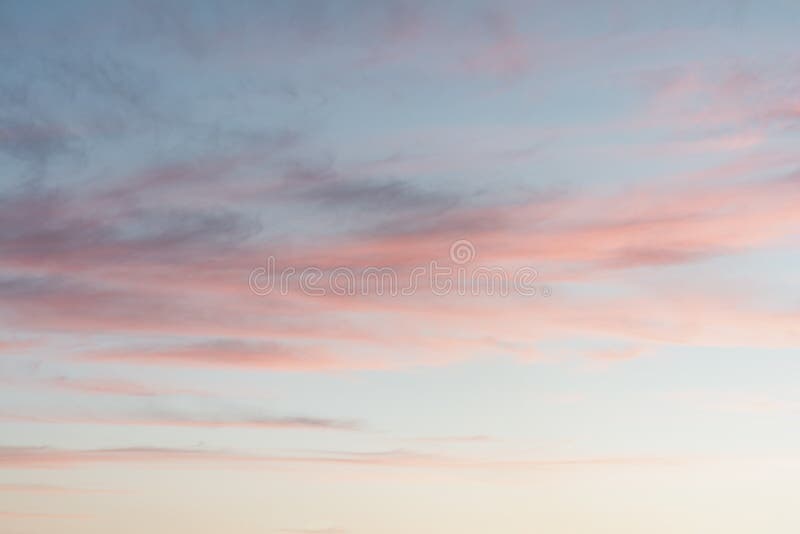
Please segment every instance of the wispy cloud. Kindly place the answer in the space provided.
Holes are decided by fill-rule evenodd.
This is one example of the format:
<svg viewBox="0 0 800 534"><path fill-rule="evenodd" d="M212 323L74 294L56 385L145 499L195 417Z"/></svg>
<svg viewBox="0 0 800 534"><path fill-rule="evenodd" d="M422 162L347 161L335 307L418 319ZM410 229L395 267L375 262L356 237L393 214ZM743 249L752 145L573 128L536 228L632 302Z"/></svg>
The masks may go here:
<svg viewBox="0 0 800 534"><path fill-rule="evenodd" d="M212 394L208 392L191 388L172 388L115 379L84 379L62 376L38 382L40 386L86 394L131 396L136 397L151 397L171 395L208 396Z"/></svg>
<svg viewBox="0 0 800 534"><path fill-rule="evenodd" d="M23 422L45 424L71 424L75 425L92 424L111 426L152 426L214 428L246 428L261 429L362 431L364 427L362 423L355 421L302 416L241 416L237 415L203 416L179 413L166 410L152 410L150 415L112 416L46 416L7 414L0 414L0 420L8 422Z"/></svg>
<svg viewBox="0 0 800 534"><path fill-rule="evenodd" d="M340 360L318 347L295 346L273 342L247 342L235 339L222 339L206 342L201 342L168 348L149 347L109 350L85 356L86 359L97 361L110 361L146 364L166 364L192 366L258 368L281 370L327 370L352 367L344 360Z"/></svg>
<svg viewBox="0 0 800 534"><path fill-rule="evenodd" d="M691 460L686 458L650 456L591 457L538 459L511 459L473 458L438 455L401 450L366 452L333 452L326 454L309 454L305 453L277 455L204 450L143 447L133 448L78 450L22 447L2 447L0 451L0 468L15 469L61 468L84 464L109 463L223 463L233 465L242 464L251 466L288 465L321 465L372 468L433 469L459 470L463 469L504 470L597 467L652 466L670 466Z"/></svg>

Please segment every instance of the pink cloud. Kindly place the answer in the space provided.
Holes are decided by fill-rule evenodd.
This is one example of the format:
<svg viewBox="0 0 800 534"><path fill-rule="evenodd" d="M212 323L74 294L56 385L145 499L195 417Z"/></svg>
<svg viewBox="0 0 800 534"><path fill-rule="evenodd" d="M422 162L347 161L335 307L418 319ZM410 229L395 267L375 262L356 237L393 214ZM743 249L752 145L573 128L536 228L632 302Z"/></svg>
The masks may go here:
<svg viewBox="0 0 800 534"><path fill-rule="evenodd" d="M547 336L604 334L628 341L730 343L734 340L764 346L794 343L791 312L749 309L714 295L695 295L695 309L670 316L685 303L679 298L615 297L599 301L577 298L537 300L536 329L492 320L497 309L520 312L526 305L514 299L502 304L488 299L431 299L423 280L418 294L405 299L310 297L297 292L260 298L250 293L245 279L269 251L277 256L280 267L362 268L371 265L391 266L401 273L434 260L446 261L451 242L468 237L477 248L476 265L533 265L542 273L541 284L605 282L617 272L635 269L642 272L785 244L800 228L798 179L793 174L775 177L786 161L754 159L740 168L718 169L694 182L682 179L620 191L596 191L540 195L482 205L456 205L422 217L416 211L401 210L393 220L370 232L339 235L320 243L258 245L247 240L236 218L192 216L185 220L164 215L155 222L165 227L135 236L122 231L128 216L119 213L100 223L81 217L97 199L88 194L89 205L67 195L27 196L20 205L3 212L4 221L18 223L32 209L48 214L38 226L0 235L0 242L12 254L3 256L3 267L14 274L0 281L7 325L36 332L126 333L218 339L93 350L82 357L97 361L317 371L356 369L390 369L409 365L444 364L502 348L488 338L507 340L505 353L518 344L527 355L535 352L535 344ZM326 188L312 193L338 203L353 186L322 178ZM407 326L403 331L376 328L369 317L380 312ZM384 197L386 190L366 189L356 196L372 203ZM123 390L123 384L82 384L74 388ZM437 327L434 333L421 332L419 319ZM421 193L416 191L406 196L410 207ZM132 262L117 266L117 257L132 257ZM661 322L641 318L644 309ZM392 195L404 189L388 188Z"/></svg>
<svg viewBox="0 0 800 534"><path fill-rule="evenodd" d="M641 117L645 124L666 126L683 132L692 131L720 132L725 131L734 135L744 132L763 131L783 127L797 119L797 101L792 88L792 80L787 79L783 66L768 62L758 64L714 65L698 64L646 73L642 79L651 92L648 106Z"/></svg>
<svg viewBox="0 0 800 534"><path fill-rule="evenodd" d="M235 339L221 339L208 342L201 342L171 347L152 347L111 349L84 355L84 359L95 361L120 362L124 363L210 367L238 367L254 369L260 368L283 371L328 371L344 369L371 369L382 368L385 364L378 359L368 360L340 357L332 354L332 350L306 346L293 346L279 343L259 341L247 342Z"/></svg>
<svg viewBox="0 0 800 534"><path fill-rule="evenodd" d="M228 458L235 459L239 457L220 453L188 449L151 448L147 447L135 448L80 450L58 449L43 447L0 447L0 469L48 469L65 468L89 464L106 463L145 463L156 462L165 463L187 461L191 462L204 461L213 461Z"/></svg>
<svg viewBox="0 0 800 534"><path fill-rule="evenodd" d="M635 456L528 459L494 459L446 456L400 450L368 452L335 452L324 454L267 455L261 454L240 454L227 452L186 449L144 448L77 450L19 447L2 447L0 451L0 469L53 469L95 464L145 463L172 464L177 465L202 463L256 466L285 465L320 465L371 468L467 470L536 470L541 469L642 466L667 466L680 464L692 460L687 458L648 456Z"/></svg>
<svg viewBox="0 0 800 534"><path fill-rule="evenodd" d="M11 353L26 352L40 343L38 340L22 340L9 339L5 340L0 340L0 353Z"/></svg>
<svg viewBox="0 0 800 534"><path fill-rule="evenodd" d="M514 28L514 18L499 12L493 12L486 15L483 19L486 32L489 38L489 42L478 49L465 61L465 67L470 71L495 75L514 77L526 74L533 66L533 55L530 42Z"/></svg>
<svg viewBox="0 0 800 534"><path fill-rule="evenodd" d="M300 416L295 417L275 416L239 416L219 417L197 416L168 413L158 413L151 416L110 417L98 416L44 416L0 414L0 420L10 422L22 422L42 424L85 424L135 426L154 426L200 428L243 428L289 430L322 430L355 431L364 430L360 422L349 420L341 420Z"/></svg>
<svg viewBox="0 0 800 534"><path fill-rule="evenodd" d="M89 394L130 396L139 397L148 397L170 395L210 396L210 393L195 389L160 387L122 380L110 379L85 379L71 378L62 376L45 381L44 385L48 387Z"/></svg>

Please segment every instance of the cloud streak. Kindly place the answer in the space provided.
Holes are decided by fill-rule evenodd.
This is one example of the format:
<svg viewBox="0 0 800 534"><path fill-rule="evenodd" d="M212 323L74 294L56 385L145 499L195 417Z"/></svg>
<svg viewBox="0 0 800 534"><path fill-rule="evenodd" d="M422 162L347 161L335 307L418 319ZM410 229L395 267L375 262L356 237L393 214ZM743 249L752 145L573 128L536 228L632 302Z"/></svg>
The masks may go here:
<svg viewBox="0 0 800 534"><path fill-rule="evenodd" d="M309 454L277 455L186 449L142 447L109 449L91 449L73 450L38 447L1 447L0 452L0 469L51 469L75 467L83 465L139 463L150 464L208 464L243 465L251 467L278 465L320 465L371 468L468 470L530 470L564 468L660 466L665 467L677 465L690 460L685 458L648 456L593 457L540 459L490 459L455 457L398 450L367 452L334 452L326 454Z"/></svg>
<svg viewBox="0 0 800 534"><path fill-rule="evenodd" d="M249 417L221 416L217 417L188 415L156 410L152 416L109 417L103 416L48 416L0 414L0 420L8 422L21 422L41 424L99 425L110 426L153 426L199 428L242 428L276 430L318 430L361 431L365 429L360 422L354 421L302 416L259 416Z"/></svg>

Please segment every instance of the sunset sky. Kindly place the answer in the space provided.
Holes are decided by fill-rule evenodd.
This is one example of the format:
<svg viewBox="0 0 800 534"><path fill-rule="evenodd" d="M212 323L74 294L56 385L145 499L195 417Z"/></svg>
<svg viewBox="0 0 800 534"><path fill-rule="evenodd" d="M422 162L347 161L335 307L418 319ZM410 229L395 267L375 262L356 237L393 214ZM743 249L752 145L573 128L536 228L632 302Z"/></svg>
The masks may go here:
<svg viewBox="0 0 800 534"><path fill-rule="evenodd" d="M195 2L0 1L0 534L586 534L796 534L800 529L800 3L794 1L460 2L241 1ZM450 273L443 287L429 275L436 268ZM384 290L385 275L403 291Z"/></svg>

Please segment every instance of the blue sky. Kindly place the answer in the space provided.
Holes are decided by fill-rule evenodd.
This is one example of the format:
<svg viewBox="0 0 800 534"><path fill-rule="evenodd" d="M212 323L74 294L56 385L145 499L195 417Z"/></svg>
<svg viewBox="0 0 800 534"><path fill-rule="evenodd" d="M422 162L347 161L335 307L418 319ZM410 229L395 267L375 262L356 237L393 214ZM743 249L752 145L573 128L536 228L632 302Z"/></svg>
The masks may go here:
<svg viewBox="0 0 800 534"><path fill-rule="evenodd" d="M0 2L0 530L11 533L274 532L305 534L383 533L796 532L800 523L792 502L798 467L798 245L800 186L797 168L800 6L793 2L741 2L720 2L127 2ZM510 282L521 269L534 273L530 294L513 283L509 294L458 291L488 269ZM410 295L382 293L364 274L373 268L407 282L417 268L424 271ZM433 264L451 271L454 290L442 296L429 276ZM271 280L293 273L286 291L257 291L272 257ZM336 295L332 282L337 272L353 275L354 292Z"/></svg>

